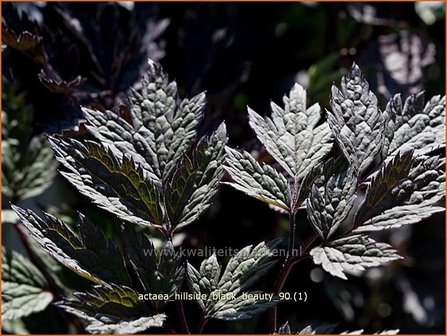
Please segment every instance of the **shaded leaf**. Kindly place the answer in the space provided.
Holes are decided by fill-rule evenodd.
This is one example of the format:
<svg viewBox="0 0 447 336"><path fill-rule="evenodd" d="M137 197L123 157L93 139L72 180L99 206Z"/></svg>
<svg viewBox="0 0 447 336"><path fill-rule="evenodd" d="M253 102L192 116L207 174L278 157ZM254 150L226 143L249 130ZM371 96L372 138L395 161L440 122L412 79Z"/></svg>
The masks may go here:
<svg viewBox="0 0 447 336"><path fill-rule="evenodd" d="M249 287L267 272L278 261L274 256L274 251L280 247L281 240L277 239L266 243L262 242L254 247L250 245L242 249L234 256L229 260L220 280L218 286L220 289L235 292L239 292Z"/></svg>
<svg viewBox="0 0 447 336"><path fill-rule="evenodd" d="M313 248L310 253L315 264L322 266L324 270L334 276L347 280L345 273L358 273L362 272L367 268L378 266L391 261L396 260L401 258L391 246L385 243L377 242L370 238L364 235L354 235L336 240L324 246Z"/></svg>
<svg viewBox="0 0 447 336"><path fill-rule="evenodd" d="M77 189L81 193L90 199L101 208L114 214L125 221L142 225L153 225L157 227L162 227L164 215L163 208L161 204L162 197L159 190L146 174L144 170L134 162L132 158L126 156L118 157L111 151L96 142L88 141L82 143L74 139L66 140L51 137L50 141L58 161L67 168L70 172L61 172Z"/></svg>
<svg viewBox="0 0 447 336"><path fill-rule="evenodd" d="M30 210L24 210L16 206L12 206L31 236L42 248L59 262L78 274L96 283L115 283L129 285L130 281L123 259L116 245L111 241L105 237L103 232L89 221L86 217L81 214L79 216L77 227L73 230L64 223L56 218L48 214L44 214L43 219Z"/></svg>
<svg viewBox="0 0 447 336"><path fill-rule="evenodd" d="M163 248L156 250L150 239L142 233L137 233L133 228L127 227L123 233L126 244L125 246L129 260L140 284L146 293L161 294L166 294L170 297L179 290L182 284L184 276L184 268L181 264L181 257L175 251L171 241L166 242ZM165 301L154 301L157 311L167 302Z"/></svg>
<svg viewBox="0 0 447 336"><path fill-rule="evenodd" d="M58 303L58 306L79 317L86 322L86 330L91 333L110 334L110 333L123 334L130 334L142 332L152 327L161 327L166 317L164 314L151 315L143 301L139 300L138 295L135 291L128 287L113 285L95 286L92 292L74 293L75 299L65 300Z"/></svg>
<svg viewBox="0 0 447 336"><path fill-rule="evenodd" d="M33 124L32 109L25 104L24 96L17 93L8 83L3 81L2 104L2 195L6 198L2 201L5 203L9 201L18 202L36 196L40 194L50 187L56 174L56 169L57 163L54 159L50 148L47 144L43 136L37 136L33 135L32 126Z"/></svg>
<svg viewBox="0 0 447 336"><path fill-rule="evenodd" d="M366 191L365 198L360 207L356 215L355 224L359 225L372 216L381 212L383 208L393 203L397 196L393 192L398 185L407 179L409 174L412 163L412 151L408 151L404 153L397 153L393 160L383 164L382 168L377 175L373 177Z"/></svg>
<svg viewBox="0 0 447 336"><path fill-rule="evenodd" d="M7 27L3 23L2 28L2 42L6 44L9 47L14 49L23 54L27 57L37 65L41 67L47 63L48 57L42 47L41 37L37 36L28 31L25 31L17 35L16 33Z"/></svg>
<svg viewBox="0 0 447 336"><path fill-rule="evenodd" d="M293 208L292 206L292 211L295 212L301 207L306 207L303 203L308 197L311 191L313 185L316 180L321 174L323 170L323 163L318 165L314 166L311 170L304 178L300 183L294 183L291 193Z"/></svg>
<svg viewBox="0 0 447 336"><path fill-rule="evenodd" d="M213 196L216 194L219 182L223 174L223 163L225 152L225 146L227 139L225 124L223 122L214 133L209 137L202 138L196 147L192 149L192 154L184 156L181 162L174 172L171 179L167 184L164 192L167 214L171 225L174 229L178 229L187 225L194 221L207 209L211 202Z"/></svg>
<svg viewBox="0 0 447 336"><path fill-rule="evenodd" d="M53 294L47 290L48 283L40 271L25 257L14 251L8 252L2 249L2 323L6 320L14 320L43 310L53 301Z"/></svg>

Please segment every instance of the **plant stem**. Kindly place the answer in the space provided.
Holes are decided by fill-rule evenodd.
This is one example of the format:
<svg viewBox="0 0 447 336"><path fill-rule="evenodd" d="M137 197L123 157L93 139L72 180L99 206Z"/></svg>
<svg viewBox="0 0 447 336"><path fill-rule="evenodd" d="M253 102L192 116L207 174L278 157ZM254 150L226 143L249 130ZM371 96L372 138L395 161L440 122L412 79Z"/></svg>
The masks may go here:
<svg viewBox="0 0 447 336"><path fill-rule="evenodd" d="M197 333L198 334L202 333L203 330L208 321L208 317L207 319L204 315L203 318L202 318L200 323L199 326Z"/></svg>
<svg viewBox="0 0 447 336"><path fill-rule="evenodd" d="M176 306L179 317L181 329L181 332L184 334L190 334L189 328L187 322L183 306L183 302L181 300L177 300L176 302Z"/></svg>
<svg viewBox="0 0 447 336"><path fill-rule="evenodd" d="M283 267L283 269L285 265L292 256L293 254L295 243L296 228L295 217L295 213L291 213L289 217L290 218L289 229L288 245L288 249L285 261L285 263Z"/></svg>
<svg viewBox="0 0 447 336"><path fill-rule="evenodd" d="M281 292L290 272L295 264L299 262L308 257L307 251L315 240L317 239L317 235L314 232L306 241L302 249L302 254L298 256L293 256L294 248L295 248L293 244L292 247L288 246L288 251L286 259L282 267L274 284L273 293L276 297ZM277 326L277 306L276 306L270 310L267 316L268 333L272 333L276 332ZM293 232L295 232L295 224L294 215L291 215L291 225L289 235L289 244L291 241L294 245L294 240L295 236L291 237L290 233L293 225Z"/></svg>

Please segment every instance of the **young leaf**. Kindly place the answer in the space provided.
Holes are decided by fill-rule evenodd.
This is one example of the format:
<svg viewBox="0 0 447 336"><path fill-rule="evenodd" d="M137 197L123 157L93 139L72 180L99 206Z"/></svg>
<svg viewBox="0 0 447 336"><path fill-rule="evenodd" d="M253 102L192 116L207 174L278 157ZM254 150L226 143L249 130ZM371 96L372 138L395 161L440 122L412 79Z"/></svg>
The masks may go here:
<svg viewBox="0 0 447 336"><path fill-rule="evenodd" d="M227 139L225 124L223 122L214 133L208 138L206 137L201 139L196 147L192 151L191 157L185 155L174 172L164 192L165 196L165 203L169 220L171 225L174 229L178 229L191 223L197 219L209 206L213 196L216 194L218 185L223 173L223 169L222 165L225 153L225 146Z"/></svg>
<svg viewBox="0 0 447 336"><path fill-rule="evenodd" d="M86 321L86 330L91 333L109 334L113 333L120 334L132 334L142 332L152 327L161 327L166 317L164 314L151 315L143 301L139 300L138 295L135 291L128 287L111 284L109 285L95 286L92 292L78 293L74 293L75 299L67 300L57 303L58 306Z"/></svg>
<svg viewBox="0 0 447 336"><path fill-rule="evenodd" d="M391 261L396 260L401 258L391 246L385 243L377 242L370 238L364 235L354 235L336 240L324 246L313 248L310 253L315 264L322 265L323 269L332 275L347 280L345 273L358 273L363 271L367 268L378 266Z"/></svg>
<svg viewBox="0 0 447 336"><path fill-rule="evenodd" d="M385 155L394 156L398 151L409 150L414 150L416 156L425 155L438 148L445 146L445 96L435 96L424 106L424 93L422 92L416 95L413 95L407 98L403 107L400 95L395 95L387 105L384 113L385 121L385 132L386 137L384 150Z"/></svg>
<svg viewBox="0 0 447 336"><path fill-rule="evenodd" d="M161 202L162 197L158 188L149 178L141 167L136 165L132 158L130 159L125 155L118 158L113 152L102 145L95 142L89 141L82 143L74 139L66 140L50 137L49 139L58 161L67 168L70 172L61 172L81 193L89 198L101 208L114 214L125 221L142 225L153 225L157 227L162 227L164 212Z"/></svg>
<svg viewBox="0 0 447 336"><path fill-rule="evenodd" d="M277 247L279 240L266 244L263 242L254 247L248 246L241 250L233 257L229 261L221 277L221 268L214 254L210 257L203 261L198 272L191 264L187 263L188 284L192 292L197 295L205 295L205 299L198 299L197 301L204 312L206 317L227 320L251 318L275 304L275 300L268 300L263 297L265 293L257 292L249 292L250 296L244 296L243 291L254 283L270 269L276 262L271 250Z"/></svg>
<svg viewBox="0 0 447 336"><path fill-rule="evenodd" d="M439 204L445 196L445 159L438 156L431 157L421 156L414 162L406 180L394 189L387 200L379 208L380 211L375 211L369 216L363 216L365 222L360 221L355 232L361 232L374 231L395 228L405 225L416 223L436 213L443 212L444 208Z"/></svg>
<svg viewBox="0 0 447 336"><path fill-rule="evenodd" d="M357 178L352 171L347 171L330 176L326 183L322 178L314 184L307 202L307 215L310 222L315 230L322 239L326 240L330 238L344 222L353 209L354 203L356 199L357 183Z"/></svg>
<svg viewBox="0 0 447 336"><path fill-rule="evenodd" d="M233 187L238 190L269 204L277 206L289 212L289 206L290 202L288 193L288 182L284 176L268 165L260 165L247 151L239 152L227 146L226 151L227 154L225 168L232 178L233 181L224 183Z"/></svg>
<svg viewBox="0 0 447 336"><path fill-rule="evenodd" d="M287 172L290 176L294 177L298 180L302 180L320 161L332 148L332 135L326 122L317 127L321 113L320 105L315 104L308 108L306 106L306 93L303 87L295 83L288 96L283 97L284 105L284 109L273 103L271 104L272 112L271 117L262 117L252 110L248 109L250 125L255 132L258 138L275 159Z"/></svg>
<svg viewBox="0 0 447 336"><path fill-rule="evenodd" d="M100 141L111 148L115 155L121 156L125 154L131 155L135 162L141 165L151 178L160 181L168 179L196 136L196 127L201 120L205 103L205 94L201 93L190 100L186 99L180 102L175 81L169 82L167 76L160 65L148 60L148 78L143 81L141 87L133 89L129 98L131 103L130 113L131 117L130 123L110 111L105 113L84 108L85 117L88 121L87 129Z"/></svg>
<svg viewBox="0 0 447 336"><path fill-rule="evenodd" d="M383 142L384 124L384 119L381 112L378 107L376 96L369 89L369 85L363 77L361 72L358 66L354 64L347 75L343 77L341 84L341 92L336 86L332 86L332 92L330 102L332 111L328 111L327 117L328 123L334 134L337 142L351 166L357 170L359 174L363 173L374 160L376 155L381 151Z"/></svg>
<svg viewBox="0 0 447 336"><path fill-rule="evenodd" d="M25 257L14 251L8 252L2 249L2 321L9 320L14 320L43 310L53 301L53 294L46 289L48 285L46 280L40 271Z"/></svg>
<svg viewBox="0 0 447 336"><path fill-rule="evenodd" d="M42 248L62 264L78 274L96 283L116 283L126 285L130 285L130 280L121 255L116 245L105 237L103 232L89 221L85 216L79 214L78 224L75 231L69 228L66 224L54 217L48 214L44 214L44 218L42 219L30 210L24 210L16 206L12 206L15 211L33 239L42 246Z"/></svg>

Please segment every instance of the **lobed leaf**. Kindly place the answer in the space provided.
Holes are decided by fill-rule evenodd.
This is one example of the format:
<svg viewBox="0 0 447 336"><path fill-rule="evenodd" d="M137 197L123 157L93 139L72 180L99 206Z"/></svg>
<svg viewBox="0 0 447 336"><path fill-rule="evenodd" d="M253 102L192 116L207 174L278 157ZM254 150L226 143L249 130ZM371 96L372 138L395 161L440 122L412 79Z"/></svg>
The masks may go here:
<svg viewBox="0 0 447 336"><path fill-rule="evenodd" d="M374 160L376 155L381 152L384 136L384 117L378 107L376 96L370 91L368 82L364 79L358 66L354 64L347 75L342 78L341 85L341 91L336 87L332 85L332 92L330 100L332 111L328 111L327 117L328 123L334 134L337 142L351 166L361 174L365 171Z"/></svg>
<svg viewBox="0 0 447 336"><path fill-rule="evenodd" d="M216 194L219 182L223 174L223 164L225 152L225 146L227 139L225 124L223 122L214 133L208 138L202 138L192 152L191 156L185 155L179 165L173 173L172 177L167 184L164 192L165 198L165 204L170 224L175 230L185 226L196 220L209 206L214 195Z"/></svg>
<svg viewBox="0 0 447 336"><path fill-rule="evenodd" d="M179 254L175 252L171 241L166 242L162 249L156 250L150 239L145 234L137 232L132 228L126 227L123 234L126 243L125 247L127 256L139 282L146 293L161 294L168 294L170 298L179 290L182 284L184 276L184 268L181 264L181 258ZM166 301L153 301L156 307L157 311L166 304Z"/></svg>
<svg viewBox="0 0 447 336"><path fill-rule="evenodd" d="M264 202L281 208L288 211L290 202L288 192L289 186L285 177L279 172L268 165L263 164L262 166L254 159L252 155L245 151L241 152L234 150L227 146L226 151L227 154L225 164L225 168L232 178L232 182L224 183L233 187L238 190L243 192Z"/></svg>
<svg viewBox="0 0 447 336"><path fill-rule="evenodd" d="M278 238L268 243L262 242L254 247L251 245L245 247L230 259L222 275L218 285L219 289L237 293L249 287L267 272L278 261L274 256L273 251L277 249L281 242Z"/></svg>
<svg viewBox="0 0 447 336"><path fill-rule="evenodd" d="M385 243L377 242L365 235L354 235L338 239L324 246L316 247L309 251L315 264L322 266L324 270L332 275L347 280L345 273L357 273L362 272L367 268L378 266L391 261L396 260L401 258L391 246Z"/></svg>
<svg viewBox="0 0 447 336"><path fill-rule="evenodd" d="M356 228L354 232L361 232L374 231L388 229L416 223L436 213L444 212L444 208L441 206L441 202L445 197L445 159L438 156L431 157L421 156L414 161L406 180L394 188L384 203L379 206L377 211L372 212L370 216L366 216L364 221L360 221L361 225Z"/></svg>
<svg viewBox="0 0 447 336"><path fill-rule="evenodd" d="M409 174L412 163L412 151L408 151L404 153L397 153L395 157L390 161L384 163L378 174L373 177L366 191L365 197L356 215L355 224L360 226L364 221L378 213L380 213L383 208L394 203L397 196L393 193L400 184L407 179Z"/></svg>
<svg viewBox="0 0 447 336"><path fill-rule="evenodd" d="M143 169L127 156L117 157L113 152L102 145L95 142L89 141L82 143L73 139L67 140L51 137L49 139L58 161L70 171L60 173L82 193L101 208L112 213L125 221L142 225L153 225L161 228L164 220L164 212L162 204L162 196L158 188L149 178Z"/></svg>
<svg viewBox="0 0 447 336"><path fill-rule="evenodd" d="M357 196L357 178L351 170L340 172L328 177L327 180L321 179L314 184L307 202L307 216L311 224L320 237L325 241L330 238L348 218L348 215L354 210L354 206Z"/></svg>
<svg viewBox="0 0 447 336"><path fill-rule="evenodd" d="M276 304L276 300L268 300L255 296L243 297L243 291L249 287L268 271L276 262L272 250L278 246L279 241L277 240L266 244L263 242L254 247L248 246L241 250L234 256L229 261L222 275L220 275L221 268L217 261L215 254L202 262L199 271L195 269L191 264L187 263L188 285L193 293L200 295L205 295L205 299L201 299L197 300L199 305L204 312L206 317L227 320L251 318L253 316L258 314ZM254 295L261 294L261 292L248 292Z"/></svg>
<svg viewBox="0 0 447 336"><path fill-rule="evenodd" d="M255 132L258 138L275 159L286 171L290 176L294 177L298 180L302 180L321 160L332 149L332 135L328 126L325 122L317 127L321 113L320 105L315 104L308 108L306 106L306 93L303 87L295 83L288 96L283 97L284 109L273 103L271 105L272 112L271 117L262 117L252 110L248 109L250 125Z"/></svg>
<svg viewBox="0 0 447 336"><path fill-rule="evenodd" d="M88 122L87 129L102 143L109 147L116 156L130 155L136 163L140 164L152 179L163 181L169 179L186 151L192 143L196 135L196 128L202 117L205 104L205 94L201 93L191 99L185 99L179 103L177 85L173 80L171 83L160 65L149 60L148 65L148 78L142 81L141 87L131 89L130 98L131 105L130 112L131 118L130 122L110 111L102 112L84 108L85 116Z"/></svg>
<svg viewBox="0 0 447 336"><path fill-rule="evenodd" d="M248 319L260 314L277 304L277 301L258 300L251 296L247 298L240 296L232 300L227 301L215 305L209 314L214 318L218 319L227 320L233 320ZM261 294L263 293L259 291L249 292L254 295Z"/></svg>
<svg viewBox="0 0 447 336"><path fill-rule="evenodd" d="M403 105L400 95L395 95L388 103L384 113L385 121L385 142L384 151L386 155L393 156L399 151L414 150L416 155L426 155L438 148L445 146L445 96L435 96L424 106L425 97L423 92L418 94L409 96Z"/></svg>

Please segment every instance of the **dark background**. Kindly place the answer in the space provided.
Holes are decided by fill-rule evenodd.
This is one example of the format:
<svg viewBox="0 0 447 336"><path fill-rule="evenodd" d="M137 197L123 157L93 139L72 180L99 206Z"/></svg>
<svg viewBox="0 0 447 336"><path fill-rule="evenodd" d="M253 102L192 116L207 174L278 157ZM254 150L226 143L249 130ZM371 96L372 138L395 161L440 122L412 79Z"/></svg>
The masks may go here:
<svg viewBox="0 0 447 336"><path fill-rule="evenodd" d="M263 151L248 125L246 105L262 114L267 113L270 100L279 103L296 80L307 87L309 104L317 101L328 109L330 86L338 81L354 61L358 63L384 108L391 95L400 92L405 99L409 94L425 90L428 97L445 92L445 25L444 10L438 10L434 23L423 21L424 15L413 3L334 3L137 3L133 5L101 3L2 4L3 47L3 104L20 95L32 118L31 137L44 133L86 137L79 105L83 105L125 113L128 108L125 92L143 76L147 57L159 61L171 78L177 81L182 98L207 90L208 102L205 118L200 127L200 134L209 133L222 119L226 122L231 146ZM372 270L362 277L344 281L323 273L308 260L296 265L283 291L306 291L310 297L306 303L280 304L279 309L279 324L288 321L295 332L310 324L327 328L319 331L338 332L363 328L369 333L387 329L400 329L401 333L445 333L444 217L439 215L410 227L379 234L381 240L391 242L406 259L388 267ZM226 186L222 186L213 205L201 218L178 235L177 239L184 247L229 246L237 248L286 234L288 219L265 205ZM79 208L112 236L118 234L118 223L102 212L94 208L60 177L56 177L46 192L29 200L17 200L31 207L47 209L51 204L70 219ZM68 324L52 309L25 318L25 324L30 332L61 333L70 331ZM262 332L262 315L260 319L238 322L211 321L204 330L208 333L232 333ZM21 250L20 242L6 222L3 244ZM297 240L304 240L310 229L304 212L298 219ZM193 322L198 318L198 308L192 303L187 305L187 314ZM258 285L268 290L274 278L275 270ZM25 30L30 33L27 40L18 38ZM1 208L6 209L10 206L4 198ZM199 259L191 261L197 266Z"/></svg>

